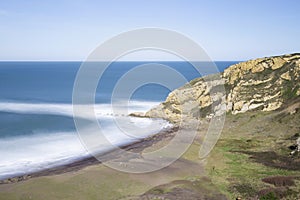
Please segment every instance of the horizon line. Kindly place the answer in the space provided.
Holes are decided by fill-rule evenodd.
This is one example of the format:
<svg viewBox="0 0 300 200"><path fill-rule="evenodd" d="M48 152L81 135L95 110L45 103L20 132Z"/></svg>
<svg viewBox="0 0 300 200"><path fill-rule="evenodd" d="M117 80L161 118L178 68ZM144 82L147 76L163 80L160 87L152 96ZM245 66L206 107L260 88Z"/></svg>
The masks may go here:
<svg viewBox="0 0 300 200"><path fill-rule="evenodd" d="M246 60L215 60L199 61L195 60L191 61L177 60L127 60L121 61L123 60L117 61L91 61L73 60L0 60L0 62L234 62L242 62Z"/></svg>

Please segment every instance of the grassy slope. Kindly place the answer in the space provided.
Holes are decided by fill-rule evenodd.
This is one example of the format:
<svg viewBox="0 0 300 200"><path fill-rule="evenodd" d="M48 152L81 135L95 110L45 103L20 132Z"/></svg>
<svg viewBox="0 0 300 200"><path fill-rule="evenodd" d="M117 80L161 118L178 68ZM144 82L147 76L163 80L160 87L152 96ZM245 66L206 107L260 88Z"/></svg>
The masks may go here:
<svg viewBox="0 0 300 200"><path fill-rule="evenodd" d="M227 114L226 123L221 137L213 151L210 155L206 167L209 175L220 190L226 194L231 200L239 196L244 199L254 197L261 193L261 198L263 198L263 190L270 188L269 190L279 190L284 192L280 198L287 194L285 198L298 199L297 195L300 193L300 161L299 157L293 158L289 157L289 145L295 144L296 135L300 133L300 115L299 111L295 114L291 115L285 112L273 112L269 113L255 112L249 112L244 114L234 115ZM296 184L288 188L284 187L278 188L270 184L264 183L261 179L272 176L296 176L295 180ZM271 199L270 195L267 199Z"/></svg>
<svg viewBox="0 0 300 200"><path fill-rule="evenodd" d="M300 157L289 157L290 150L289 146L295 143L297 138L300 133L300 114L299 110L294 114L289 114L290 108L284 111L264 112L259 111L255 112L251 112L235 115L227 114L226 121L221 137L208 158L204 160L207 175L222 193L226 195L228 199L233 199L240 197L243 199L284 199L300 199ZM183 156L183 158L193 161L199 160L198 156L198 152L201 145L201 135L203 136L206 128L204 124L200 133L200 137L197 138L189 149ZM283 181L283 186L275 186L262 181L263 178L272 177L279 177L277 176L294 177L295 186L287 186ZM169 186L165 185L158 186L147 192L154 193L160 191L159 197L163 197L171 193L172 183ZM194 176L188 178L201 181L201 177ZM187 187L188 184L177 186L182 188ZM216 187L209 190L217 192ZM207 186L212 184L208 181L206 181ZM199 187L197 191L202 191ZM201 187L205 187L202 183Z"/></svg>

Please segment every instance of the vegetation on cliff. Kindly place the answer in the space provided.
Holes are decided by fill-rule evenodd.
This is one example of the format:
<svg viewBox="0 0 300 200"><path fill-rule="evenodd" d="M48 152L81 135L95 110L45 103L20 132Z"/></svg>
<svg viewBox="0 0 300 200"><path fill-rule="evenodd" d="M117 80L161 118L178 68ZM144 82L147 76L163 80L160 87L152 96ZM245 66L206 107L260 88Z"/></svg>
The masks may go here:
<svg viewBox="0 0 300 200"><path fill-rule="evenodd" d="M256 59L232 65L222 73L193 80L184 86L170 93L165 102L164 102L144 115L150 117L161 117L176 123L188 119L195 118L202 121L202 129L212 116L217 114L219 107L212 105L217 101L224 100L227 114L225 124L220 139L209 156L205 159L207 172L213 183L230 199L238 198L245 199L300 199L300 158L299 154L300 130L300 54L286 55ZM192 99L193 103L189 112L183 112L182 107L188 107L184 104ZM196 151L193 159L198 160L197 155ZM199 134L205 134L204 131L199 130ZM225 93L221 93L223 86Z"/></svg>
<svg viewBox="0 0 300 200"><path fill-rule="evenodd" d="M287 55L256 59L239 63L231 66L222 73L196 79L184 86L170 93L165 102L154 108L145 114L147 117L162 117L174 122L180 121L182 114L186 117L193 117L195 118L208 117L217 113L220 107L213 105L224 99L226 106L226 111L234 114L246 112L250 110L272 111L280 108L300 95L300 54L291 54ZM190 107L190 112L183 112L183 107L190 102L194 103ZM197 116L195 111L200 111Z"/></svg>

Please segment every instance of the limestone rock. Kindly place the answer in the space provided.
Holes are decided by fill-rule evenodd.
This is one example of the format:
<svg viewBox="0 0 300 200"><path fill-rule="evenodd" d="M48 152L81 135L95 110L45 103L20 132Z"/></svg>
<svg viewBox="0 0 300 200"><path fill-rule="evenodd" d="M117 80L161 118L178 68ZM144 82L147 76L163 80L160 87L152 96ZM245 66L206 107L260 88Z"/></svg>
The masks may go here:
<svg viewBox="0 0 300 200"><path fill-rule="evenodd" d="M300 95L300 54L291 54L285 55L251 60L233 65L226 69L220 74L211 75L193 80L188 84L171 92L165 101L157 107L152 109L145 114L146 117L158 117L167 119L173 122L177 122L181 120L183 116L191 118L208 117L218 114L222 114L222 110L235 114L252 110L270 111L278 109L287 101Z"/></svg>
<svg viewBox="0 0 300 200"><path fill-rule="evenodd" d="M291 79L291 75L290 77L289 71L285 73L280 76L282 79L290 81Z"/></svg>
<svg viewBox="0 0 300 200"><path fill-rule="evenodd" d="M262 64L260 65L255 65L251 70L252 73L256 73L264 71L264 69L265 69L263 65Z"/></svg>
<svg viewBox="0 0 300 200"><path fill-rule="evenodd" d="M280 108L283 103L279 101L275 101L277 102L272 102L266 105L266 107L262 110L265 111L270 111L275 110L279 108Z"/></svg>

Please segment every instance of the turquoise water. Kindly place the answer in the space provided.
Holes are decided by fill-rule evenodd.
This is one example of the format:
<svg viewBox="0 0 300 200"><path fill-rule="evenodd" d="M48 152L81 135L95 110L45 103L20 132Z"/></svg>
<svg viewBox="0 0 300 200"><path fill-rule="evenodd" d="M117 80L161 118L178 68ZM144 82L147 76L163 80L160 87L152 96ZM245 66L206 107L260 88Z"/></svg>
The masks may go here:
<svg viewBox="0 0 300 200"><path fill-rule="evenodd" d="M0 168L0 179L18 174L28 173L72 161L88 154L81 144L77 136L73 119L72 104L72 95L74 80L81 64L80 62L0 62L0 153L1 157ZM105 133L111 142L118 145L130 142L137 140L137 138L131 138L127 136L123 136L121 131L117 129L113 121L114 116L110 106L112 93L117 82L122 76L132 69L138 66L150 62L115 62L110 65L101 78L99 82L95 97L97 118L102 123ZM156 84L148 84L137 89L131 97L130 111L145 111L156 105L167 97L170 90ZM189 63L183 62L158 62L161 64L166 65L177 71L181 74L189 81L197 77L201 76ZM170 125L161 119L154 122L149 119L132 119L132 123L138 126L141 125L147 127L150 123L153 128L143 134L146 135L152 134ZM221 72L230 65L237 62L215 62L218 68ZM211 74L211 69L205 69L205 74Z"/></svg>

